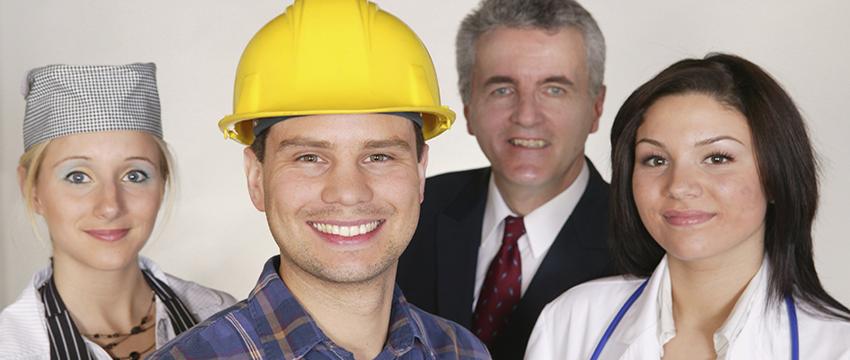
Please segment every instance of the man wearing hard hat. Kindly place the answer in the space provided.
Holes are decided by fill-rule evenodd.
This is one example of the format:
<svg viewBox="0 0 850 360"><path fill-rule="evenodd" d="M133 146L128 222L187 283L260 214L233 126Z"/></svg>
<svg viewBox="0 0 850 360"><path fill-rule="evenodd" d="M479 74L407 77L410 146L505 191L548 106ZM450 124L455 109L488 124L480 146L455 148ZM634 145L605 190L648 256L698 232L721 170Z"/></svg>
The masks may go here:
<svg viewBox="0 0 850 360"><path fill-rule="evenodd" d="M407 303L395 281L397 261L415 231L423 194L428 149L424 142L449 128L456 115L441 104L434 68L423 44L405 24L365 0L295 0L294 4L258 32L245 49L237 71L233 113L218 123L226 136L244 144L245 168L251 201L265 216L281 253L267 261L256 286L247 299L205 321L153 354L150 358L205 359L210 358L251 359L488 359L488 351L472 334L459 325L427 313Z"/></svg>

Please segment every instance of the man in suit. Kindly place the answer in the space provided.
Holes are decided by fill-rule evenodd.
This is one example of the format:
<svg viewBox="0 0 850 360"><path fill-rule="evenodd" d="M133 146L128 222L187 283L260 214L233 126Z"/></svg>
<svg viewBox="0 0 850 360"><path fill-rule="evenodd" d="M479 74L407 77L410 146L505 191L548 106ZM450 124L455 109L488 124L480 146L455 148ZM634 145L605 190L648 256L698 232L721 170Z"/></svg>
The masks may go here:
<svg viewBox="0 0 850 360"><path fill-rule="evenodd" d="M491 167L446 174L427 179L424 204L414 238L399 262L398 281L410 301L420 307L466 326L480 337L496 359L521 359L537 317L545 305L572 286L613 273L607 248L608 186L584 154L584 144L589 134L597 130L605 95L603 82L605 47L603 37L594 19L583 7L571 0L483 0L480 7L467 16L460 28L456 44L459 81L469 133L475 136Z"/></svg>

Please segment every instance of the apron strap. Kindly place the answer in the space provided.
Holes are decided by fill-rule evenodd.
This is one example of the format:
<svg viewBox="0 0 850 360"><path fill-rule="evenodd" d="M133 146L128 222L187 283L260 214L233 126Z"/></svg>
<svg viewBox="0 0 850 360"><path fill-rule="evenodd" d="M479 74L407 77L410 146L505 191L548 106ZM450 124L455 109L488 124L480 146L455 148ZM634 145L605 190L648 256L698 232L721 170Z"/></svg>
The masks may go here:
<svg viewBox="0 0 850 360"><path fill-rule="evenodd" d="M51 360L92 360L95 358L90 353L78 329L69 314L66 307L59 294L54 281L53 276L38 290L45 309L45 316L47 324L48 335L50 342L50 356Z"/></svg>
<svg viewBox="0 0 850 360"><path fill-rule="evenodd" d="M175 334L178 335L197 324L197 321L185 305L170 287L163 281L154 277L148 270L143 270L144 277L148 284L154 291L159 299L163 302L168 312Z"/></svg>

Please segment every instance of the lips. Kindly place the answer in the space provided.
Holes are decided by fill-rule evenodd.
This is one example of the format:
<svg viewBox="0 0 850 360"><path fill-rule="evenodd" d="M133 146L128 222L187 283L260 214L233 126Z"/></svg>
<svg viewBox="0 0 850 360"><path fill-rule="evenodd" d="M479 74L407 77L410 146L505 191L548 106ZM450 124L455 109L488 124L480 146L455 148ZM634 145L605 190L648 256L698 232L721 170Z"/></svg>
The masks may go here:
<svg viewBox="0 0 850 360"><path fill-rule="evenodd" d="M93 230L86 230L85 232L91 236L95 238L103 241L112 242L117 241L122 239L126 236L130 229L95 229Z"/></svg>
<svg viewBox="0 0 850 360"><path fill-rule="evenodd" d="M384 220L371 220L369 221L341 222L330 222L310 221L308 223L321 237L330 242L338 244L355 244L365 242L372 238L384 222Z"/></svg>
<svg viewBox="0 0 850 360"><path fill-rule="evenodd" d="M670 210L663 213L664 218L667 223L674 226L692 226L701 224L709 221L717 214L715 213L693 210Z"/></svg>
<svg viewBox="0 0 850 360"><path fill-rule="evenodd" d="M540 149L548 146L550 144L545 140L541 139L527 138L512 138L507 141L513 146L522 148L531 149Z"/></svg>

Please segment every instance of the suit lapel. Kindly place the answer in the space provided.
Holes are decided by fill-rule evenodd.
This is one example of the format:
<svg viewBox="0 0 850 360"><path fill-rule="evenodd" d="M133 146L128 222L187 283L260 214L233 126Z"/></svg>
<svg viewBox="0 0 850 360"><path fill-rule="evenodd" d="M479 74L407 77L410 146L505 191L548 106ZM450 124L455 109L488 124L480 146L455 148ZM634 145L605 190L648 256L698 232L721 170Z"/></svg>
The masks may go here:
<svg viewBox="0 0 850 360"><path fill-rule="evenodd" d="M437 303L439 315L454 321L469 328L472 314L472 306L478 251L481 239L481 229L486 202L490 172L488 168L483 170L459 192L459 196L446 209L438 218L436 231L437 237Z"/></svg>
<svg viewBox="0 0 850 360"><path fill-rule="evenodd" d="M607 228L608 190L607 185L589 160L586 160L590 171L590 180L575 209L566 222L548 251L521 300L518 307L512 315L508 332L503 337L504 341L497 345L496 352L505 356L500 358L522 358L528 339L539 314L545 305L573 286L591 279L612 274L607 247Z"/></svg>
<svg viewBox="0 0 850 360"><path fill-rule="evenodd" d="M607 217L608 195L607 185L591 163L587 160L590 172L590 177L587 187L574 211L564 225L543 260L527 290L517 311L523 311L523 306L537 308L540 302L544 305L572 286L584 281L593 267L608 262L607 247Z"/></svg>

